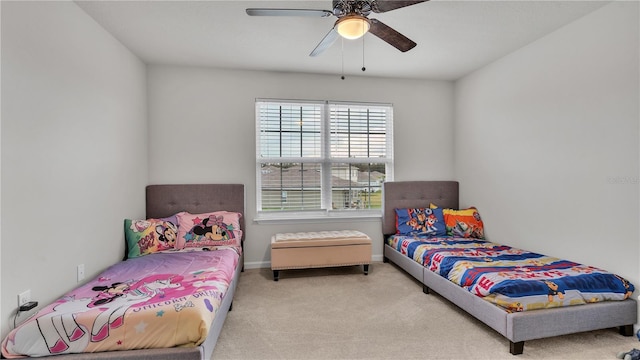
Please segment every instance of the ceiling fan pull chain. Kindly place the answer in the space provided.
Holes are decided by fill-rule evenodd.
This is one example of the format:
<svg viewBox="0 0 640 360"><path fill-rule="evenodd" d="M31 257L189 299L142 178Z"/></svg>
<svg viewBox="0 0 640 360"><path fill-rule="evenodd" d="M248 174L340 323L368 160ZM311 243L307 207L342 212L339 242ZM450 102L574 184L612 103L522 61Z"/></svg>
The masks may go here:
<svg viewBox="0 0 640 360"><path fill-rule="evenodd" d="M342 71L341 79L343 80L345 79L344 72L344 38L342 38L341 41L341 66L342 68L341 73Z"/></svg>
<svg viewBox="0 0 640 360"><path fill-rule="evenodd" d="M362 40L362 69L361 69L363 72L366 71L365 62L365 42L364 38L365 38L363 35Z"/></svg>

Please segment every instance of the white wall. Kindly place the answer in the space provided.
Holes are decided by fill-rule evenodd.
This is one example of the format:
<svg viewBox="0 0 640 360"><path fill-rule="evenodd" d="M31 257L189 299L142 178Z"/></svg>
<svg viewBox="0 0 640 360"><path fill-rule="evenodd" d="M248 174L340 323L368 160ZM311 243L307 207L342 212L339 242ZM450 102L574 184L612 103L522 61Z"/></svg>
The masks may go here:
<svg viewBox="0 0 640 360"><path fill-rule="evenodd" d="M2 240L2 210L1 212L2 194L1 190L2 188L1 174L2 164L2 150L1 152L2 146L2 121L1 110L0 111L0 281L2 278L2 268L1 264L2 254L1 248ZM0 320L3 320L1 309L2 309L2 288L0 285ZM2 97L1 95L2 91L0 85L0 110L2 107ZM0 24L1 26L2 11L2 7L0 3ZM0 336L4 337L4 331L2 331L0 326ZM2 49L0 45L0 59L2 59ZM0 70L0 82L1 80L1 68ZM0 42L1 45L1 39Z"/></svg>
<svg viewBox="0 0 640 360"><path fill-rule="evenodd" d="M484 219L488 237L493 240L607 269L624 276L640 287L639 178L639 34L637 2L614 2L456 82L455 165L456 176L461 183L461 206L477 205Z"/></svg>
<svg viewBox="0 0 640 360"><path fill-rule="evenodd" d="M338 74L334 76L224 70L220 69L159 66L148 66L148 89L150 128L150 183L244 183L246 192L247 240L245 250L247 267L268 267L270 259L269 248L271 235L278 232L354 229L370 234L374 243L374 258L381 260L382 241L380 220L352 222L279 224L257 224L252 221L256 217L255 160L255 98L370 101L394 103L395 180L440 179L451 179L453 175L451 144L453 131L453 86L452 82L353 77L341 80Z"/></svg>
<svg viewBox="0 0 640 360"><path fill-rule="evenodd" d="M73 2L3 2L1 23L2 67L1 193L2 250L1 269L2 304L0 321L4 338L17 305L17 293L31 289L32 298L44 305L76 286L76 265L85 264L87 279L119 260L124 253L123 218L144 216L144 187L148 180L147 151L146 77L144 64L98 25Z"/></svg>

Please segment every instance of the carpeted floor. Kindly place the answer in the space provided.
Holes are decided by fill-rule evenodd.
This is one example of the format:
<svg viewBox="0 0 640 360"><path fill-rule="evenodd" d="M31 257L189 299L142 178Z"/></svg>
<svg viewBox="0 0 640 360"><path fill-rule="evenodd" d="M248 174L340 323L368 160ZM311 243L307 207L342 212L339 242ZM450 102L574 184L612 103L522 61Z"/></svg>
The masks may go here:
<svg viewBox="0 0 640 360"><path fill-rule="evenodd" d="M509 354L509 342L495 331L471 317L438 295L423 294L421 284L392 264L376 263L371 266L369 276L364 276L361 267L282 271L278 282L273 281L270 269L248 269L241 275L232 310L227 318L213 354L213 359L511 359L615 359L618 352L640 347L637 337L622 337L615 328L525 342L524 354L516 356Z"/></svg>

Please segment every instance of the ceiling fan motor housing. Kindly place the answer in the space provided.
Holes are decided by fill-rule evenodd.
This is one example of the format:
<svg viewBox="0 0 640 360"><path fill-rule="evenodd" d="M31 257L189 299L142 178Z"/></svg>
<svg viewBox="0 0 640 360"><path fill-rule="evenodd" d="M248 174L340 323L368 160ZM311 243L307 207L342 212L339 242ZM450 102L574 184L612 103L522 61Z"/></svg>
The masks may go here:
<svg viewBox="0 0 640 360"><path fill-rule="evenodd" d="M333 0L333 14L339 18L347 15L354 14L365 16L365 17L370 14L373 8L371 3L375 3L375 1L367 0L354 0L350 1L338 0Z"/></svg>

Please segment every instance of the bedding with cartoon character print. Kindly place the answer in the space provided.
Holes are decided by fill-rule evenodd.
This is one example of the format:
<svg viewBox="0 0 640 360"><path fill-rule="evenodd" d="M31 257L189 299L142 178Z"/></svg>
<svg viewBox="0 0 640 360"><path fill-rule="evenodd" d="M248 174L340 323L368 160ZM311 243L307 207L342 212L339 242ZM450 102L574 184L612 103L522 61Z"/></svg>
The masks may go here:
<svg viewBox="0 0 640 360"><path fill-rule="evenodd" d="M182 346L198 346L205 340L220 304L233 278L241 249L236 247L219 247L208 251L170 252L160 252L127 260L114 265L86 284L70 292L41 310L11 331L2 343L2 355L7 358L30 356L36 357L60 354Z"/></svg>
<svg viewBox="0 0 640 360"><path fill-rule="evenodd" d="M412 235L393 235L387 239L387 244L399 252L478 296L499 306L510 312L515 312L574 305L613 300L624 300L630 297L634 290L634 286L623 278L598 268L490 242L480 239L456 237L424 237Z"/></svg>

